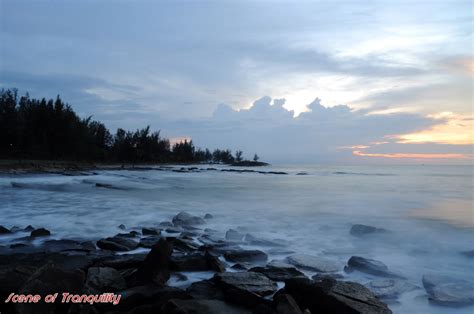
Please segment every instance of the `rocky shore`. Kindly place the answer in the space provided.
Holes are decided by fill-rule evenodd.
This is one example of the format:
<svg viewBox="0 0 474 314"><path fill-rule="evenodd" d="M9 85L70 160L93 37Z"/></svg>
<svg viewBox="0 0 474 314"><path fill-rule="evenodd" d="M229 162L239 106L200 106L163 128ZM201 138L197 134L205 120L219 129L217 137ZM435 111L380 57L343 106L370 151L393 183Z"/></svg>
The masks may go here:
<svg viewBox="0 0 474 314"><path fill-rule="evenodd" d="M145 228L118 226L119 234L94 241L84 241L65 239L53 239L55 231L29 226L25 228L0 226L0 236L8 239L8 245L0 247L0 313L275 313L279 314L306 313L392 313L386 302L396 301L400 294L422 288L409 283L402 274L392 271L382 262L358 256L352 256L345 266L323 257L301 254L290 254L283 260L270 260L264 251L247 248L253 244L284 252L284 246L277 241L262 239L231 229L221 239L213 229L206 228L207 221L212 220L212 215L206 214L201 217L181 212L168 221L156 222L153 227ZM458 306L474 304L471 284L426 273L421 280L427 297L436 304ZM4 302L12 293L23 295L67 294L64 298L72 302L57 302L20 303ZM355 225L349 232L358 238L389 231L369 226ZM350 281L347 277L350 272L361 272L373 276L373 280L365 285Z"/></svg>

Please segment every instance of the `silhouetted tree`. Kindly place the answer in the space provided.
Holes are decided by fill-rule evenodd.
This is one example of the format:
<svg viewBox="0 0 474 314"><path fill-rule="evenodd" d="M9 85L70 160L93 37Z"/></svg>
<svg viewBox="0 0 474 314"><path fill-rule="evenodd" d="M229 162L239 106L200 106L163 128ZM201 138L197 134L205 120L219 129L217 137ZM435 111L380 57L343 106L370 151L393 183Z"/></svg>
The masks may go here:
<svg viewBox="0 0 474 314"><path fill-rule="evenodd" d="M242 158L243 152L241 150L237 150L235 156L235 160L238 162L242 161L244 159Z"/></svg>

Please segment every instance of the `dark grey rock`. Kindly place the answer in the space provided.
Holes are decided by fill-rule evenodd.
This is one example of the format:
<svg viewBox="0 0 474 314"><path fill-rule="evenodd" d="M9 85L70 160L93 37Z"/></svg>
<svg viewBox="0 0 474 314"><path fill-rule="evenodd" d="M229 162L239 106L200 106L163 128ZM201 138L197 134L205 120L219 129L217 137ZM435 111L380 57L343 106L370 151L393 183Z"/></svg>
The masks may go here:
<svg viewBox="0 0 474 314"><path fill-rule="evenodd" d="M87 274L86 281L86 285L92 293L97 292L112 292L122 290L126 288L126 284L125 280L118 271L113 268L109 267L90 267Z"/></svg>
<svg viewBox="0 0 474 314"><path fill-rule="evenodd" d="M183 225L200 225L205 224L205 222L203 218L196 216L194 216L186 212L180 212L180 213L173 217L172 221L174 225L182 226Z"/></svg>
<svg viewBox="0 0 474 314"><path fill-rule="evenodd" d="M254 263L262 263L266 262L268 258L267 254L259 250L230 250L232 251L227 251L224 253L224 257L229 261L239 263L251 262Z"/></svg>
<svg viewBox="0 0 474 314"><path fill-rule="evenodd" d="M140 247L150 248L158 242L161 238L161 236L153 235L151 236L150 236L143 238L140 239L139 244Z"/></svg>
<svg viewBox="0 0 474 314"><path fill-rule="evenodd" d="M126 226L124 224L120 224L118 227L119 229L124 230L126 229Z"/></svg>
<svg viewBox="0 0 474 314"><path fill-rule="evenodd" d="M404 278L403 276L393 272L389 270L387 266L383 263L379 261L365 258L357 256L352 256L349 260L345 269L345 271L350 272L355 270L376 276L391 278Z"/></svg>
<svg viewBox="0 0 474 314"><path fill-rule="evenodd" d="M11 231L3 226L1 224L0 227L0 234L7 234L11 233Z"/></svg>
<svg viewBox="0 0 474 314"><path fill-rule="evenodd" d="M23 229L23 231L28 232L30 232L34 230L35 228L30 225L27 226L27 227Z"/></svg>
<svg viewBox="0 0 474 314"><path fill-rule="evenodd" d="M208 213L207 212L204 216L204 219L212 219L213 217L213 215Z"/></svg>
<svg viewBox="0 0 474 314"><path fill-rule="evenodd" d="M385 303L381 302L378 298L371 293L369 289L358 283L338 281L327 279L320 282L314 282L308 279L295 278L285 281L285 292L291 295L296 301L300 309L308 309L312 313L349 313L372 314L387 314L392 313Z"/></svg>
<svg viewBox="0 0 474 314"><path fill-rule="evenodd" d="M79 251L92 251L96 250L95 245L91 246L90 243L85 242L83 243L74 240L64 239L59 240L48 240L43 243L41 247L44 250L50 252L56 252Z"/></svg>
<svg viewBox="0 0 474 314"><path fill-rule="evenodd" d="M211 299L224 300L224 295L221 289L216 285L214 281L210 280L205 280L203 281L195 282L191 284L186 291L191 296L196 299Z"/></svg>
<svg viewBox="0 0 474 314"><path fill-rule="evenodd" d="M278 294L274 299L274 306L277 314L302 314L302 313L298 305L292 296L288 294Z"/></svg>
<svg viewBox="0 0 474 314"><path fill-rule="evenodd" d="M172 245L162 238L157 244L153 246L151 250L146 257L142 264L138 267L137 271L136 276L137 283L155 283L159 285L162 285L166 283L170 277L170 258L173 251Z"/></svg>
<svg viewBox="0 0 474 314"><path fill-rule="evenodd" d="M142 264L145 259L147 254L125 254L121 255L112 255L99 259L95 264L95 266L100 267L111 267L115 269L120 270L134 268L138 268Z"/></svg>
<svg viewBox="0 0 474 314"><path fill-rule="evenodd" d="M374 227L372 226L360 224L356 224L352 226L350 230L350 234L354 236L364 236L369 234L380 233L386 233L387 231L386 229Z"/></svg>
<svg viewBox="0 0 474 314"><path fill-rule="evenodd" d="M422 279L423 285L429 296L430 301L439 305L456 307L474 305L474 283L465 280L452 278L447 276L432 274L425 274Z"/></svg>
<svg viewBox="0 0 474 314"><path fill-rule="evenodd" d="M142 228L142 234L145 235L158 235L160 234L160 230L154 229L156 228Z"/></svg>
<svg viewBox="0 0 474 314"><path fill-rule="evenodd" d="M49 236L51 235L50 231L44 228L38 228L40 229L36 229L32 231L31 230L30 237L36 238L34 237L42 237Z"/></svg>
<svg viewBox="0 0 474 314"><path fill-rule="evenodd" d="M233 241L242 241L244 237L244 235L237 231L233 229L230 229L226 232L225 236L226 240Z"/></svg>
<svg viewBox="0 0 474 314"><path fill-rule="evenodd" d="M337 263L331 260L324 258L310 255L302 254L297 254L287 257L287 262L299 268L313 271L322 272L336 272L340 270L340 268Z"/></svg>
<svg viewBox="0 0 474 314"><path fill-rule="evenodd" d="M119 237L115 236L117 237L111 237L97 241L97 246L102 249L104 250L117 251L129 251L134 249L138 247L138 243L136 241L123 237Z"/></svg>
<svg viewBox="0 0 474 314"><path fill-rule="evenodd" d="M277 281L284 281L291 278L298 277L305 277L305 275L294 267L280 267L268 266L268 265L264 267L255 267L250 269L249 271L261 273L265 275L272 280Z"/></svg>
<svg viewBox="0 0 474 314"><path fill-rule="evenodd" d="M206 252L205 254L199 253L193 253L180 256L172 256L170 265L172 270L179 271L215 271L220 272L225 271L225 267L219 259Z"/></svg>

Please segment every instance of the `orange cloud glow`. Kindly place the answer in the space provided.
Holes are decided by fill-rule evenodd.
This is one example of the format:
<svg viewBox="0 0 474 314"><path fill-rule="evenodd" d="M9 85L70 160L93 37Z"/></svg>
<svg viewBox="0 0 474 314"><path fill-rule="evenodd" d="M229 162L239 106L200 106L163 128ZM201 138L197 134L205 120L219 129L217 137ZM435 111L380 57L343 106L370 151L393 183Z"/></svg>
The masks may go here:
<svg viewBox="0 0 474 314"><path fill-rule="evenodd" d="M447 154L439 153L441 154L417 153L365 153L357 150L352 152L354 156L371 157L387 158L402 159L407 159L405 158L414 159L466 159L470 157L463 154Z"/></svg>
<svg viewBox="0 0 474 314"><path fill-rule="evenodd" d="M465 116L451 113L453 112L444 112L437 114L427 116L434 119L441 119L446 122L434 126L430 129L408 134L397 135L393 136L397 141L399 143L409 144L428 143L448 144L459 145L470 145L474 144L474 116L470 115Z"/></svg>

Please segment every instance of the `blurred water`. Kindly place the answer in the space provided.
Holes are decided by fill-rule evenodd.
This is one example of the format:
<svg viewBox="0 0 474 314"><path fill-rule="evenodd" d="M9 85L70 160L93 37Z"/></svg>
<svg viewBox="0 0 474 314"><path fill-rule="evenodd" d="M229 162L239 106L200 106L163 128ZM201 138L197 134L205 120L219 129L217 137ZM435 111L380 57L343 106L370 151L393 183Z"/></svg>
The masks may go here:
<svg viewBox="0 0 474 314"><path fill-rule="evenodd" d="M195 173L179 173L168 171L101 171L94 176L29 175L0 177L0 224L9 227L15 225L23 227L29 224L47 227L57 238L97 238L116 234L119 223L128 226L153 226L183 210L199 215L210 213L214 216L208 226L223 233L231 227L267 239L279 239L293 251L329 257L343 266L352 254L382 260L390 269L403 273L412 283L421 287L421 275L427 272L436 272L474 281L472 260L463 256L459 252L474 249L473 188L473 168L464 166L283 166L258 168L267 171L287 171L289 175L280 175L210 171ZM423 288L403 295L400 303L389 305L397 313L472 313L473 307L454 309L429 305ZM361 223L389 229L389 234L362 239L349 235L349 229L353 223ZM349 278L366 283L370 278L359 274L350 274ZM95 183L110 183L117 189L97 188ZM285 257L267 249L272 259ZM305 171L308 175L296 175Z"/></svg>

